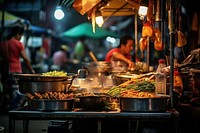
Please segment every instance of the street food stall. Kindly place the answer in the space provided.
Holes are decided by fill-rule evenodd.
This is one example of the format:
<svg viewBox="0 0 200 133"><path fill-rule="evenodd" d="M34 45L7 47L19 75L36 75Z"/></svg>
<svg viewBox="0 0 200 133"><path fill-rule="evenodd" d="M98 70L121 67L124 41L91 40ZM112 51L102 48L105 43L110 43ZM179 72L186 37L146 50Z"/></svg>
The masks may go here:
<svg viewBox="0 0 200 133"><path fill-rule="evenodd" d="M146 53L146 63L145 61L146 67L146 73L150 72L150 41L153 42L154 50L165 53L165 48L169 45L170 52L169 56L170 60L167 61L170 62L170 70L169 75L170 77L169 82L171 107L174 107L173 93L174 83L174 47L176 43L176 30L178 21L175 17L178 4L176 0L170 0L166 1L158 0L157 1L151 0L119 0L115 1L111 0L94 0L90 1L82 0L75 0L74 2L70 2L67 0L62 0L59 4L68 8L72 7L77 10L80 14L84 15L87 14L88 18L92 22L93 32L95 33L95 27L97 22L95 20L98 15L99 11L104 18L104 22L110 18L114 16L126 16L135 15L135 25L134 29L135 29L134 33L135 37L135 53L137 54L140 49L141 53L141 56L144 56L144 50ZM138 42L138 30L139 32L137 18L140 18L142 22L141 37ZM168 25L169 33L169 38L168 45L165 39L166 30L165 32L166 25ZM183 33L179 36L178 42L186 43L185 38ZM141 7L147 7L145 12L140 12ZM165 15L167 11L168 12L168 16ZM181 44L184 45L186 44Z"/></svg>
<svg viewBox="0 0 200 133"><path fill-rule="evenodd" d="M23 133L28 132L28 124L30 120L63 120L73 123L75 132L84 131L91 131L100 133L105 132L110 130L114 131L119 130L118 128L112 128L112 124L104 124L110 121L123 121L124 123L120 130L126 132L133 132L131 131L140 132L146 130L150 130L149 127L153 130L162 130L164 129L168 132L178 132L178 118L179 114L175 109L170 109L167 105L167 97L157 97L152 93L147 93L152 91L153 85L147 79L152 80L154 73L146 74L140 76L136 75L132 79L111 88L103 90L103 88L98 91L89 92L72 90L69 88L73 88L73 81L79 76L75 74L67 74L61 71L51 71L40 74L16 74L15 76L19 83L19 91L27 96L28 105L9 111L9 120L10 132L15 133L15 124L16 120L23 120ZM90 120L91 120L94 125L93 130L86 126L80 127L84 122ZM135 88L133 85L133 94L127 93L130 89L126 93L125 88L130 88L130 82L135 82ZM146 89L146 85L150 91L139 91L139 89ZM96 71L93 73L100 73ZM161 126L162 124L162 128L157 128ZM146 81L143 81L145 77ZM91 85L92 81L90 81Z"/></svg>
<svg viewBox="0 0 200 133"><path fill-rule="evenodd" d="M155 72L150 72L148 60L145 71L137 68L137 74L135 73L136 69L132 71L121 72L112 71L112 69L116 67L110 67L106 62L100 63L101 62L90 63L88 70L89 72L89 76L85 78L78 78L76 74L69 75L64 72L56 72L58 71L43 73L44 74L29 75L19 74L15 75L19 83L19 91L27 96L28 101L28 105L14 110L9 111L9 119L10 133L15 133L15 120L23 120L23 124L24 133L28 133L28 120L69 120L81 122L80 120L84 120L91 119L96 124L94 132L98 132L99 133L104 132L120 130L117 128L114 130L110 124L104 124L110 120L118 121L125 121L125 125L121 127L121 132L144 132L151 129L156 131L165 132L178 132L178 122L179 114L173 107L173 85L174 81L173 76L173 68L174 64L173 57L174 31L175 30L173 18L175 1L171 0L169 13L170 47L171 48L170 55L170 86L169 95L161 96L155 95ZM79 0L75 0L74 3L67 0L65 0L60 3L69 7L73 7L79 11L82 14L88 13L88 17L92 19L93 30L95 31L94 19L95 11L101 7L103 13L108 15L108 17L114 15L122 15L119 13L135 14L139 7L141 1L125 0L112 1L106 0L97 0L91 1ZM156 48L161 49L163 46L160 39L160 33L156 32ZM104 5L116 5L115 1L123 5L117 8L113 13L107 14L112 9ZM110 76L114 84L105 86L104 86L107 80ZM148 39L155 33L149 34L145 31L147 39L146 41L148 44ZM84 131L84 129L79 126L85 122L74 128ZM143 28L150 29L149 25L145 23ZM79 85L83 86L85 82L88 88L81 88ZM91 86L98 82L98 86L94 87ZM79 82L78 84L74 84L74 81ZM136 41L136 47L138 47L137 43ZM136 39L137 37L137 31L136 34Z"/></svg>

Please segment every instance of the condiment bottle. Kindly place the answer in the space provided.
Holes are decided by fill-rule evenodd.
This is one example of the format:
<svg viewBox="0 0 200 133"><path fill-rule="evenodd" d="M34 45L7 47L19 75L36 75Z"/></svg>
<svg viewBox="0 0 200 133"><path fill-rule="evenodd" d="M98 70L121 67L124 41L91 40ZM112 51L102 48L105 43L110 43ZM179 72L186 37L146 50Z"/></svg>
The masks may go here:
<svg viewBox="0 0 200 133"><path fill-rule="evenodd" d="M158 95L166 95L166 76L163 70L163 68L167 67L166 66L165 61L164 59L160 59L159 62L159 64L156 71L155 80L155 94Z"/></svg>
<svg viewBox="0 0 200 133"><path fill-rule="evenodd" d="M179 72L177 71L179 70L175 70L174 73L174 91L179 94L180 97L182 94L183 87L182 78Z"/></svg>

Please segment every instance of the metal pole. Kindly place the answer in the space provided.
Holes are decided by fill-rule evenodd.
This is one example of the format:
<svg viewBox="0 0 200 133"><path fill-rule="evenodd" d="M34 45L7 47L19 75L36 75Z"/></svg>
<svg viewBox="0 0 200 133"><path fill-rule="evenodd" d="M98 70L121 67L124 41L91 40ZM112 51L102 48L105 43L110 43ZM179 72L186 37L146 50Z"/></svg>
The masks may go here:
<svg viewBox="0 0 200 133"><path fill-rule="evenodd" d="M4 4L5 4L4 0L1 2L3 2L2 15L1 28L2 26L2 34L0 42L3 41L4 41L4 34L5 26L4 28L5 15L5 11L4 6L5 8Z"/></svg>
<svg viewBox="0 0 200 133"><path fill-rule="evenodd" d="M169 25L168 26L169 30L170 42L170 90L171 108L175 107L174 106L173 93L174 83L174 52L175 38L175 34L176 30L175 32L176 27L175 20L175 1L177 0L170 0L170 10L168 12Z"/></svg>
<svg viewBox="0 0 200 133"><path fill-rule="evenodd" d="M134 16L135 24L135 54L134 52L135 56L135 62L137 58L138 48L138 24L137 20L138 14L137 16L137 11L134 12L136 12Z"/></svg>
<svg viewBox="0 0 200 133"><path fill-rule="evenodd" d="M150 60L150 39L151 38L147 37L147 46L146 59L146 72L149 72L149 68Z"/></svg>

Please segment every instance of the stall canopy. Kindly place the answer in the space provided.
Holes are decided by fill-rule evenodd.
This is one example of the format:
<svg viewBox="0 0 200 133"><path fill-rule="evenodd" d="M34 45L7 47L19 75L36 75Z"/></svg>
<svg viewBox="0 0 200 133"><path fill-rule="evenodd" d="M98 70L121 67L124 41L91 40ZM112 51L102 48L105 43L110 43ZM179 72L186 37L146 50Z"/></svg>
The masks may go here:
<svg viewBox="0 0 200 133"><path fill-rule="evenodd" d="M52 34L52 30L50 29L49 29L42 27L34 25L31 24L29 27L29 29L28 29L31 33L36 34Z"/></svg>
<svg viewBox="0 0 200 133"><path fill-rule="evenodd" d="M34 31L39 33L43 33L47 32L47 29L34 25L31 25L29 30Z"/></svg>
<svg viewBox="0 0 200 133"><path fill-rule="evenodd" d="M103 38L109 36L113 37L117 37L118 36L114 33L101 27L96 26L95 32L93 32L92 25L92 24L88 22L84 22L86 23L83 23L72 28L60 34L61 37L74 37L72 38L81 37L96 38Z"/></svg>
<svg viewBox="0 0 200 133"><path fill-rule="evenodd" d="M60 4L63 5L64 5L69 8L70 7L72 7L76 9L80 14L84 15L84 14L89 12L93 9L95 8L101 10L102 15L105 16L119 16L134 15L136 10L134 9L138 9L140 5L140 1L142 0L61 0Z"/></svg>
<svg viewBox="0 0 200 133"><path fill-rule="evenodd" d="M4 27L21 26L25 26L29 29L27 30L30 31L33 33L40 34L45 33L50 34L51 32L51 30L49 29L44 28L39 26L33 25L31 24L29 20L21 18L10 13L6 11L4 11L4 23ZM2 27L2 23L3 17L2 19L3 13L1 10L0 12L0 27Z"/></svg>
<svg viewBox="0 0 200 133"><path fill-rule="evenodd" d="M16 25L21 26L22 26L26 25L30 23L29 20L24 19L14 15L6 11L4 11L4 25L6 27L18 26ZM0 22L0 27L2 27L2 23L3 17L2 19L3 13L1 10L0 12L0 20L1 24Z"/></svg>
<svg viewBox="0 0 200 133"><path fill-rule="evenodd" d="M124 16L133 15L138 12L137 11L139 8L140 4L140 0L109 0L105 7L104 5L101 9L101 12L103 16Z"/></svg>

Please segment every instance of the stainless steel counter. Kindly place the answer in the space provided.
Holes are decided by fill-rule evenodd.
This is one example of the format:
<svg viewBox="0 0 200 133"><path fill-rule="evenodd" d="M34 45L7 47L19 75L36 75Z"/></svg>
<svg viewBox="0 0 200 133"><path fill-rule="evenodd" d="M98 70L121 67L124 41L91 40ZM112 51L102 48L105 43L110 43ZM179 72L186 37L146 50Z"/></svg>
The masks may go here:
<svg viewBox="0 0 200 133"><path fill-rule="evenodd" d="M20 108L13 110L9 111L9 121L10 133L15 133L15 120L23 120L23 131L24 133L28 133L28 124L29 120L65 120L84 119L95 119L97 123L98 126L97 131L99 133L103 132L101 126L102 125L101 121L105 119L126 119L131 121L134 120L138 121L138 122L143 120L147 121L148 120L169 120L173 123L174 127L170 127L173 128L177 133L178 127L178 119L179 113L175 110L170 110L172 111L150 113L146 112L127 112L107 111L109 112L103 111L50 111L52 112L44 111L34 111L30 110L26 107L22 107L24 108Z"/></svg>

